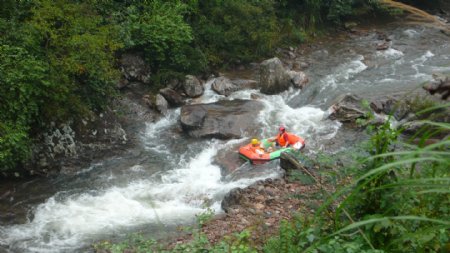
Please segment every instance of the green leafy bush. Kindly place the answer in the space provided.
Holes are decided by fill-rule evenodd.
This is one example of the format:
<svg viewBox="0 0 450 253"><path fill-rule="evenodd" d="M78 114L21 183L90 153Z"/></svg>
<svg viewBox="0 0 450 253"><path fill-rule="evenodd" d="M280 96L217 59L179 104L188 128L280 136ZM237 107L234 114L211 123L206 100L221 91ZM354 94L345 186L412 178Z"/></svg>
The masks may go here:
<svg viewBox="0 0 450 253"><path fill-rule="evenodd" d="M274 2L269 0L257 1L245 1L241 0L225 1L213 1L199 0L196 4L192 6L193 11L189 17L195 36L195 43L203 49L206 55L208 62L214 66L225 64L235 64L239 62L248 62L265 55L272 50L275 46L279 44L279 24L274 7Z"/></svg>
<svg viewBox="0 0 450 253"><path fill-rule="evenodd" d="M157 68L161 66L172 66L182 68L185 61L184 45L189 44L193 39L191 27L185 22L183 16L186 11L186 6L180 2L151 1L148 5L135 5L129 6L124 14L127 20L121 24L123 39L126 47L141 50L145 53L146 57L153 66Z"/></svg>
<svg viewBox="0 0 450 253"><path fill-rule="evenodd" d="M32 124L38 120L43 106L47 101L48 97L48 93L54 86L47 81L48 75L48 65L29 54L22 48L6 45L0 45L0 112L0 154L0 169L4 170L13 168L19 163L28 158L30 150L29 147L30 142L29 133Z"/></svg>
<svg viewBox="0 0 450 253"><path fill-rule="evenodd" d="M41 0L37 1L7 1L9 9L0 11L0 88L1 132L0 150L1 154L0 169L13 169L28 159L31 140L43 124L52 121L63 121L81 116L89 111L103 108L115 94L113 83L117 78L118 72L114 67L114 52L122 46L118 42L115 27L104 23L104 19L95 12L88 4L62 0L56 1Z"/></svg>

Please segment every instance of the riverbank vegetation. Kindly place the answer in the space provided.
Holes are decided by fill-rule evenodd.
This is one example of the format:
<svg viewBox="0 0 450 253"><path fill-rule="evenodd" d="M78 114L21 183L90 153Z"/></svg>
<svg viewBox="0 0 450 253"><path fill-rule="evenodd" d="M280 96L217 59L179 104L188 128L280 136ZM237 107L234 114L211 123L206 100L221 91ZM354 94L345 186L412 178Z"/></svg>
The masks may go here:
<svg viewBox="0 0 450 253"><path fill-rule="evenodd" d="M185 74L204 74L217 69L246 64L272 54L277 48L301 43L322 29L338 27L352 17L403 5L392 1L338 0L249 0L189 0L155 0L139 1L87 0L83 1L57 0L2 0L0 8L0 170L11 170L23 165L30 155L33 139L51 122L63 122L69 119L83 117L93 112L104 110L112 99L118 95L115 87L120 75L116 60L123 52L140 52L152 69L152 86L156 89L172 79ZM449 251L449 179L448 170L450 166L449 137L440 133L450 130L449 124L424 120L426 127L413 138L415 142L399 139L400 130L391 128L389 123L374 128L363 158L353 167L346 167L339 179L348 176L350 181L335 180L342 183L335 193L324 192L328 197L312 217L305 217L300 212L297 219L284 221L279 231L263 245L252 245L248 229L212 246L201 233L195 233L194 241L167 250L154 241L139 237L120 244L101 243L96 246L99 252L147 252L151 251L234 252L443 252ZM206 216L200 216L201 226ZM404 1L412 4L420 1Z"/></svg>
<svg viewBox="0 0 450 253"><path fill-rule="evenodd" d="M450 142L450 124L446 123L423 120L424 126L417 134L409 137L401 136L402 129L393 128L390 121L380 126L371 126L367 128L371 136L361 152L357 153L353 163L339 168L339 173L333 176L324 170L317 173L328 173L326 182L319 180L310 172L300 177L292 177L288 180L303 180L307 177L322 188L323 201L321 205L314 207L314 215L309 215L299 210L294 219L282 221L278 232L274 234L262 245L255 244L252 226L239 233L230 235L217 244L211 244L204 233L195 230L192 241L167 248L167 245L139 236L133 236L130 240L117 244L106 241L95 245L96 252L269 252L372 252L448 252L450 245L450 217L449 178L450 156L449 148ZM426 118L425 114L432 112L448 113L449 104L444 104L423 111L417 114ZM336 164L333 160L342 158L340 153L339 158L331 156L318 163ZM336 192L329 192L324 185L336 181ZM199 226L205 224L204 216L200 216ZM296 196L285 196L291 198Z"/></svg>
<svg viewBox="0 0 450 253"><path fill-rule="evenodd" d="M33 140L52 122L61 122L86 116L91 112L104 110L117 93L115 86L120 75L116 60L123 52L140 52L152 69L152 85L155 90L173 78L188 74L202 74L218 68L227 68L257 60L272 54L277 47L299 44L320 27L325 28L329 24L338 24L354 15L373 10L372 1L354 0L336 1L311 0L295 1L288 0L276 1L271 0L255 1L206 1L202 0L186 1L178 0L166 1L158 0L138 1L88 0L82 1L54 0L3 0L0 7L0 170L8 170L22 166L29 156Z"/></svg>

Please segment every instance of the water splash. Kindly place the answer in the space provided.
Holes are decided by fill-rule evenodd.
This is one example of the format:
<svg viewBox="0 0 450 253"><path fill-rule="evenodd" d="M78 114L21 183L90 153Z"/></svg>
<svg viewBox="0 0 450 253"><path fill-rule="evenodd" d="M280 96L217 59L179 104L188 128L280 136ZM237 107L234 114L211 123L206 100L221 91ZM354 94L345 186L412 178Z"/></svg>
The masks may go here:
<svg viewBox="0 0 450 253"><path fill-rule="evenodd" d="M336 67L332 72L332 74L328 75L322 80L320 81L321 85L321 91L332 88L333 89L337 88L339 85L344 83L359 73L367 69L367 65L363 63L364 58L362 55L358 55L356 59L350 61L342 64Z"/></svg>
<svg viewBox="0 0 450 253"><path fill-rule="evenodd" d="M221 141L215 140L201 150L197 155L186 161L180 160L178 168L169 171L161 176L161 180L146 179L134 181L123 187L112 187L104 190L66 196L58 194L48 199L45 203L38 205L34 211L34 216L30 222L26 224L0 228L0 234L2 239L1 244L14 244L16 248L26 251L32 249L41 252L61 252L68 248L75 248L90 239L99 237L107 231L111 233L135 226L146 224L157 227L159 222L165 225L190 222L196 213L204 211L207 206L216 208L215 212L220 212L220 201L225 193L236 187L244 187L256 181L270 177L276 177L278 173L272 172L249 178L244 178L234 181L222 181L220 168L213 164L213 158L219 149L226 145ZM141 170L140 166L136 165L129 170Z"/></svg>

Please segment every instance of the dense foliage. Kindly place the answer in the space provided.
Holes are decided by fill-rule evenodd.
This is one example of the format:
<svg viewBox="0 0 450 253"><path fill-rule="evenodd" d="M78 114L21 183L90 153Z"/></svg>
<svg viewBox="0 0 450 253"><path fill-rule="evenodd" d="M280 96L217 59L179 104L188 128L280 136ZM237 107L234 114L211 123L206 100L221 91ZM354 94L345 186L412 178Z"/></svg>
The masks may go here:
<svg viewBox="0 0 450 253"><path fill-rule="evenodd" d="M116 59L123 51L141 52L152 69L154 87L186 73L199 74L213 68L221 68L249 62L270 54L279 46L299 43L305 39L308 29L312 30L317 24L327 22L339 23L342 18L367 5L361 0L230 0L170 0L123 1L107 0L81 0L77 1L63 0L2 0L0 7L0 170L15 168L27 159L33 138L51 121L58 122L82 116L94 110L101 110L115 95L114 85L119 76Z"/></svg>
<svg viewBox="0 0 450 253"><path fill-rule="evenodd" d="M103 22L103 18L90 8L87 3L74 4L67 1L6 1L2 3L0 22L0 110L0 169L13 168L25 160L30 153L30 143L33 135L43 123L66 119L73 115L80 115L93 109L100 108L107 103L107 98L113 94L112 83L117 78L117 72L114 67L114 52L122 46L116 38L115 28Z"/></svg>

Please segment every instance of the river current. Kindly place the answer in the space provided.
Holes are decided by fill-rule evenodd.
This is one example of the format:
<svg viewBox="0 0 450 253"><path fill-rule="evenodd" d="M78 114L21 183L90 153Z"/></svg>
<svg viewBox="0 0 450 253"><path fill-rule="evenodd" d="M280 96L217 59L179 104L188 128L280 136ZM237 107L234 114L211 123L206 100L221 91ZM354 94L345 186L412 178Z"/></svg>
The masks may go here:
<svg viewBox="0 0 450 253"><path fill-rule="evenodd" d="M225 170L216 163L218 153L233 153L237 156L236 147L247 142L253 136L243 133L244 138L233 140L201 140L188 138L178 129L180 109L172 109L167 116L155 122L146 122L146 128L140 132L140 144L119 156L111 157L82 169L75 175L61 175L55 178L41 179L15 183L11 195L6 199L1 199L1 212L16 210L13 218L0 220L0 252L87 252L91 244L103 239L124 239L128 233L141 231L155 237L164 237L178 226L192 224L196 215L210 208L217 213L221 213L220 203L224 195L233 188L247 186L260 179L280 177L281 171L277 161L261 166L252 166L236 159L236 170ZM191 103L208 103L224 99L250 99L251 94L258 94L265 107L255 117L264 138L274 135L278 125L283 124L291 131L305 138L308 145L307 154L321 151L332 152L324 147L326 143L332 141L343 130L340 122L323 119L328 107L337 96L346 93L352 93L367 98L408 90L420 89L420 84L432 79L432 73L450 73L450 39L435 29L420 27L391 27L382 30L390 38L391 47L385 51L376 51L377 36L375 31L353 36L351 39L325 42L319 49L305 55L305 60L312 64L306 72L310 79L308 86L303 90L292 89L277 95L263 95L257 90L243 90L226 97L215 94L211 89L211 80L206 85L205 95Z"/></svg>

